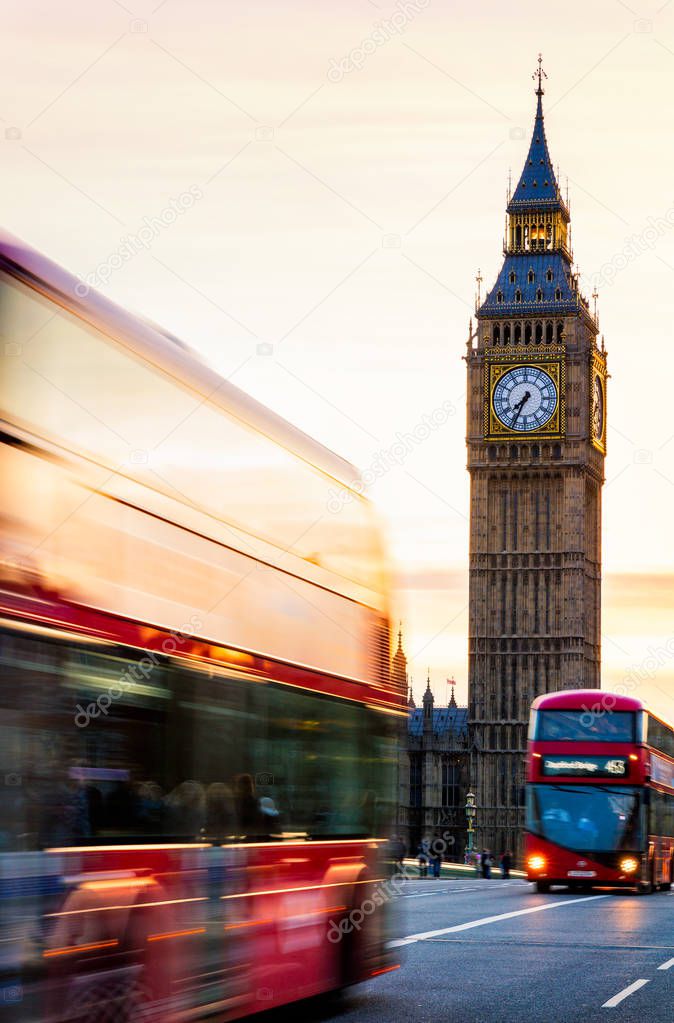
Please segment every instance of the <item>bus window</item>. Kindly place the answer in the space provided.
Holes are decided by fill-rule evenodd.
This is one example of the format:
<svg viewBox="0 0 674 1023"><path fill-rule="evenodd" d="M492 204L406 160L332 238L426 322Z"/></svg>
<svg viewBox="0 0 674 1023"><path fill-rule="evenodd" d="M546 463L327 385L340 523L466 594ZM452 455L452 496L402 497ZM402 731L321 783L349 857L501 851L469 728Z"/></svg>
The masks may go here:
<svg viewBox="0 0 674 1023"><path fill-rule="evenodd" d="M539 741L561 741L623 742L630 743L635 741L635 716L634 712L614 711L605 711L595 712L589 708L585 710L541 710L537 712L534 738Z"/></svg>
<svg viewBox="0 0 674 1023"><path fill-rule="evenodd" d="M648 745L659 751L669 756L674 758L674 731L668 726L653 715L649 713L647 716L647 730L646 741Z"/></svg>
<svg viewBox="0 0 674 1023"><path fill-rule="evenodd" d="M236 677L159 655L52 642L24 634L3 633L0 654L8 681L0 695L0 769L9 780L7 804L0 829L0 849L17 850L96 844L215 841L226 842L306 834L360 837L386 834L392 818L390 796L395 755L387 717L350 702L275 684Z"/></svg>
<svg viewBox="0 0 674 1023"><path fill-rule="evenodd" d="M527 829L553 843L575 850L588 852L637 851L641 848L643 831L642 822L643 812L639 792L636 788L624 788L584 786L531 785L529 789Z"/></svg>

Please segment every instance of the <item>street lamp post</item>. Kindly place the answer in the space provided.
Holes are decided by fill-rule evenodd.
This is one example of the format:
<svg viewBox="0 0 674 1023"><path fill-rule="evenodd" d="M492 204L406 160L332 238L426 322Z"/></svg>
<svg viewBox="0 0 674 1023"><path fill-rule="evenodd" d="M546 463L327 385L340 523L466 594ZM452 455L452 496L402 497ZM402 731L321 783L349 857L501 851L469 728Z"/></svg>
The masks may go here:
<svg viewBox="0 0 674 1023"><path fill-rule="evenodd" d="M476 814L476 798L474 792L469 792L466 797L465 812L468 824L467 831L468 840L467 845L467 852L466 859L470 862L473 858L473 847L474 825Z"/></svg>

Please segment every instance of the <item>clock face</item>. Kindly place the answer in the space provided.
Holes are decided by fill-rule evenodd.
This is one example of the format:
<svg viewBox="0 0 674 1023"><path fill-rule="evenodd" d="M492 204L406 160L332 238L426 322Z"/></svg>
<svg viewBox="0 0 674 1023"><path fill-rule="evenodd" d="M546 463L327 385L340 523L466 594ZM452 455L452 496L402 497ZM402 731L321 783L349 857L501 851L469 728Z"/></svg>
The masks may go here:
<svg viewBox="0 0 674 1023"><path fill-rule="evenodd" d="M557 389L550 375L541 368L534 366L516 366L504 373L500 378L493 391L493 409L501 424L510 430L524 433L537 430L546 425L555 413L558 400Z"/></svg>
<svg viewBox="0 0 674 1023"><path fill-rule="evenodd" d="M592 398L592 427L594 437L599 440L603 437L604 429L604 395L602 381L598 373L594 379L593 393Z"/></svg>

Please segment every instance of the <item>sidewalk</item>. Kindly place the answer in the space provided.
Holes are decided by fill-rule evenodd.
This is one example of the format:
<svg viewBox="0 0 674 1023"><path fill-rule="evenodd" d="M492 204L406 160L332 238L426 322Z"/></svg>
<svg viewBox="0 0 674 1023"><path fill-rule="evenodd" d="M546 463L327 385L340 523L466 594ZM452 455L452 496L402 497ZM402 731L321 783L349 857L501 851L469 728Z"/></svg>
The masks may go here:
<svg viewBox="0 0 674 1023"><path fill-rule="evenodd" d="M451 863L443 862L441 869L441 878L473 878L482 877L477 870L473 867L458 863ZM405 858L403 861L411 876L418 876L418 860L415 858ZM510 874L510 878L526 878L526 873L522 871L511 869ZM497 867L492 867L491 874L491 880L501 880L500 869ZM428 878L432 880L430 868Z"/></svg>

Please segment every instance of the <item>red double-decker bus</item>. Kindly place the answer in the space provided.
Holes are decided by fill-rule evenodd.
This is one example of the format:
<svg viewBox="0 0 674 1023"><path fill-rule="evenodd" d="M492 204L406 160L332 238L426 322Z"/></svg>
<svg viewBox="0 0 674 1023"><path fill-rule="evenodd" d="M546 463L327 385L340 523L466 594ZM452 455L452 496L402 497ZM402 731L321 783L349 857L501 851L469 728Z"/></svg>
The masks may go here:
<svg viewBox="0 0 674 1023"><path fill-rule="evenodd" d="M392 968L384 943L381 838L386 834L394 795L395 735L405 700L390 682L386 578L378 528L351 466L231 386L179 341L114 305L14 238L0 237L0 359L2 526L0 533L0 780L4 783L0 835L0 999L6 1019L88 1023L103 1021L230 1019L340 987Z"/></svg>
<svg viewBox="0 0 674 1023"><path fill-rule="evenodd" d="M670 889L674 876L674 729L648 710L639 699L593 690L577 690L541 696L532 703L527 771L526 865L529 878L542 893L556 883L578 889L596 886L636 887L641 893Z"/></svg>

